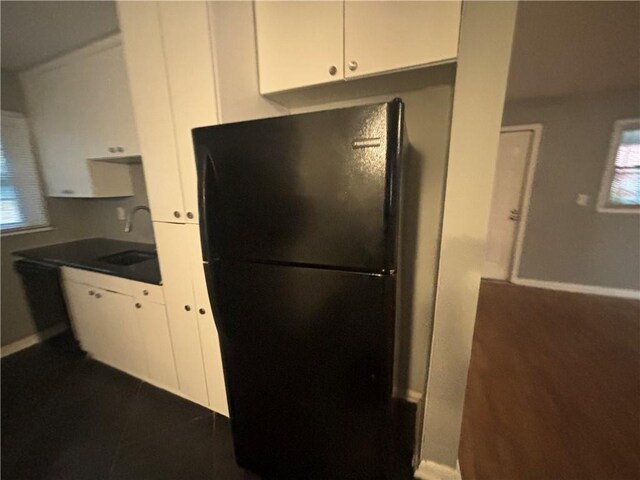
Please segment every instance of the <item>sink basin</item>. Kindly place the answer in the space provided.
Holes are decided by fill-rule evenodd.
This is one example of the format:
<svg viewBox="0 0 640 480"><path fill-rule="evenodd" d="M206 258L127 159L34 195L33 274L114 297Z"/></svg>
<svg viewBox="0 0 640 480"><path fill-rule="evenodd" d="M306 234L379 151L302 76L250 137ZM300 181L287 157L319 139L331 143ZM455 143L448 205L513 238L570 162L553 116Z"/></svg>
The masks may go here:
<svg viewBox="0 0 640 480"><path fill-rule="evenodd" d="M107 263L115 265L129 266L153 259L157 258L157 252L134 250L126 250L128 251L119 252L98 258L97 260Z"/></svg>

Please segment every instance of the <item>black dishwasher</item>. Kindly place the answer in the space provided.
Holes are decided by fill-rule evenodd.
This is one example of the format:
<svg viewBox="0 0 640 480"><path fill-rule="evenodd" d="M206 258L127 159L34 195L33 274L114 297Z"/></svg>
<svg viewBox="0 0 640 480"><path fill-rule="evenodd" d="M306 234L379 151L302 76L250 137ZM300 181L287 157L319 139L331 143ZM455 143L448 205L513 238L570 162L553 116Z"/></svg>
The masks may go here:
<svg viewBox="0 0 640 480"><path fill-rule="evenodd" d="M21 276L25 293L37 331L42 331L60 324L67 324L70 334L63 348L72 351L81 351L78 343L73 334L61 285L60 271L57 265L42 261L31 259L19 259L14 262L14 269Z"/></svg>

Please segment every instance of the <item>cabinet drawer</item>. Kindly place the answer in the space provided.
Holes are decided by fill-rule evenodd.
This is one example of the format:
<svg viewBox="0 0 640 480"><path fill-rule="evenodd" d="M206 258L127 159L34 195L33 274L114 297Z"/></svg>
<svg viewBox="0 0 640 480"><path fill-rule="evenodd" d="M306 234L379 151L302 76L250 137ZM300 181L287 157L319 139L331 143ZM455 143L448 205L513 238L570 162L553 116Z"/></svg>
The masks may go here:
<svg viewBox="0 0 640 480"><path fill-rule="evenodd" d="M69 267L62 267L61 271L64 280L71 281L78 283L89 285L110 291L127 295L132 297L132 281L124 278L75 268Z"/></svg>
<svg viewBox="0 0 640 480"><path fill-rule="evenodd" d="M161 304L165 304L163 291L161 286L153 284L149 284L141 282L131 281L131 291L133 295L136 299L140 299L146 302L146 301Z"/></svg>

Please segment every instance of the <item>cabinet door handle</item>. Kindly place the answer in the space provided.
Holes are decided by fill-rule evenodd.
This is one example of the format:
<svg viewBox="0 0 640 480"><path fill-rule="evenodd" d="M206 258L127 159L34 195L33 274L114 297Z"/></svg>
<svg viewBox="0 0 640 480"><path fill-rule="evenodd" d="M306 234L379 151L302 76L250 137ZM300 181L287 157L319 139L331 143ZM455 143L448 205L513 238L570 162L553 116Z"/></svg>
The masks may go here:
<svg viewBox="0 0 640 480"><path fill-rule="evenodd" d="M146 290L142 290L144 291L142 292L144 296L148 296L149 293L148 290L144 289Z"/></svg>
<svg viewBox="0 0 640 480"><path fill-rule="evenodd" d="M139 303L135 303L135 307L138 309L140 309L142 305Z"/></svg>
<svg viewBox="0 0 640 480"><path fill-rule="evenodd" d="M354 71L358 68L358 63L354 60L353 60L349 62L348 65L349 70Z"/></svg>
<svg viewBox="0 0 640 480"><path fill-rule="evenodd" d="M201 308L198 310L201 315L204 315L206 312L204 308Z"/></svg>
<svg viewBox="0 0 640 480"><path fill-rule="evenodd" d="M336 75L337 71L337 67L332 65L329 69L329 74L332 76Z"/></svg>
<svg viewBox="0 0 640 480"><path fill-rule="evenodd" d="M194 218L194 214L191 212L187 212L187 217L188 219L192 219Z"/></svg>
<svg viewBox="0 0 640 480"><path fill-rule="evenodd" d="M92 290L89 290L88 294L91 296L92 296L96 293Z"/></svg>
<svg viewBox="0 0 640 480"><path fill-rule="evenodd" d="M184 308L186 311L191 311L191 307L189 305L185 305Z"/></svg>
<svg viewBox="0 0 640 480"><path fill-rule="evenodd" d="M180 218L181 215L179 211L174 211L173 214L175 218Z"/></svg>
<svg viewBox="0 0 640 480"><path fill-rule="evenodd" d="M110 153L114 153L116 152L116 148L114 147L109 147L108 150Z"/></svg>
<svg viewBox="0 0 640 480"><path fill-rule="evenodd" d="M100 299L102 296L102 294L98 293L96 293L95 296L95 298Z"/></svg>
<svg viewBox="0 0 640 480"><path fill-rule="evenodd" d="M117 148L116 146L116 151L121 153L124 152L124 148L120 146L118 146Z"/></svg>

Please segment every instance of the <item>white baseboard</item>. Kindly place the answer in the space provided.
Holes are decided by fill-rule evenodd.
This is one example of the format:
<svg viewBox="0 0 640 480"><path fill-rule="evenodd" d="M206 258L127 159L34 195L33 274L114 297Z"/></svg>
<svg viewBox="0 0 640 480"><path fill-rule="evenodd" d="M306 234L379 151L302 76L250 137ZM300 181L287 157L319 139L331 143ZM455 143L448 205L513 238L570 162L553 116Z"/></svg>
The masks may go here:
<svg viewBox="0 0 640 480"><path fill-rule="evenodd" d="M456 468L430 461L424 460L420 462L418 469L414 473L414 478L421 480L461 480L461 472L460 474L459 463Z"/></svg>
<svg viewBox="0 0 640 480"><path fill-rule="evenodd" d="M409 402L414 403L419 403L422 399L422 393L415 390L409 389L401 390L403 389L398 389L394 388L393 393L393 397L397 398L401 398Z"/></svg>
<svg viewBox="0 0 640 480"><path fill-rule="evenodd" d="M632 299L640 299L640 291L636 290L614 288L557 282L533 279L514 277L511 282L518 285L547 289L570 292L605 296Z"/></svg>
<svg viewBox="0 0 640 480"><path fill-rule="evenodd" d="M51 327L7 345L1 347L1 358L5 357L24 349L37 344L63 332L69 328L65 323L60 323Z"/></svg>

